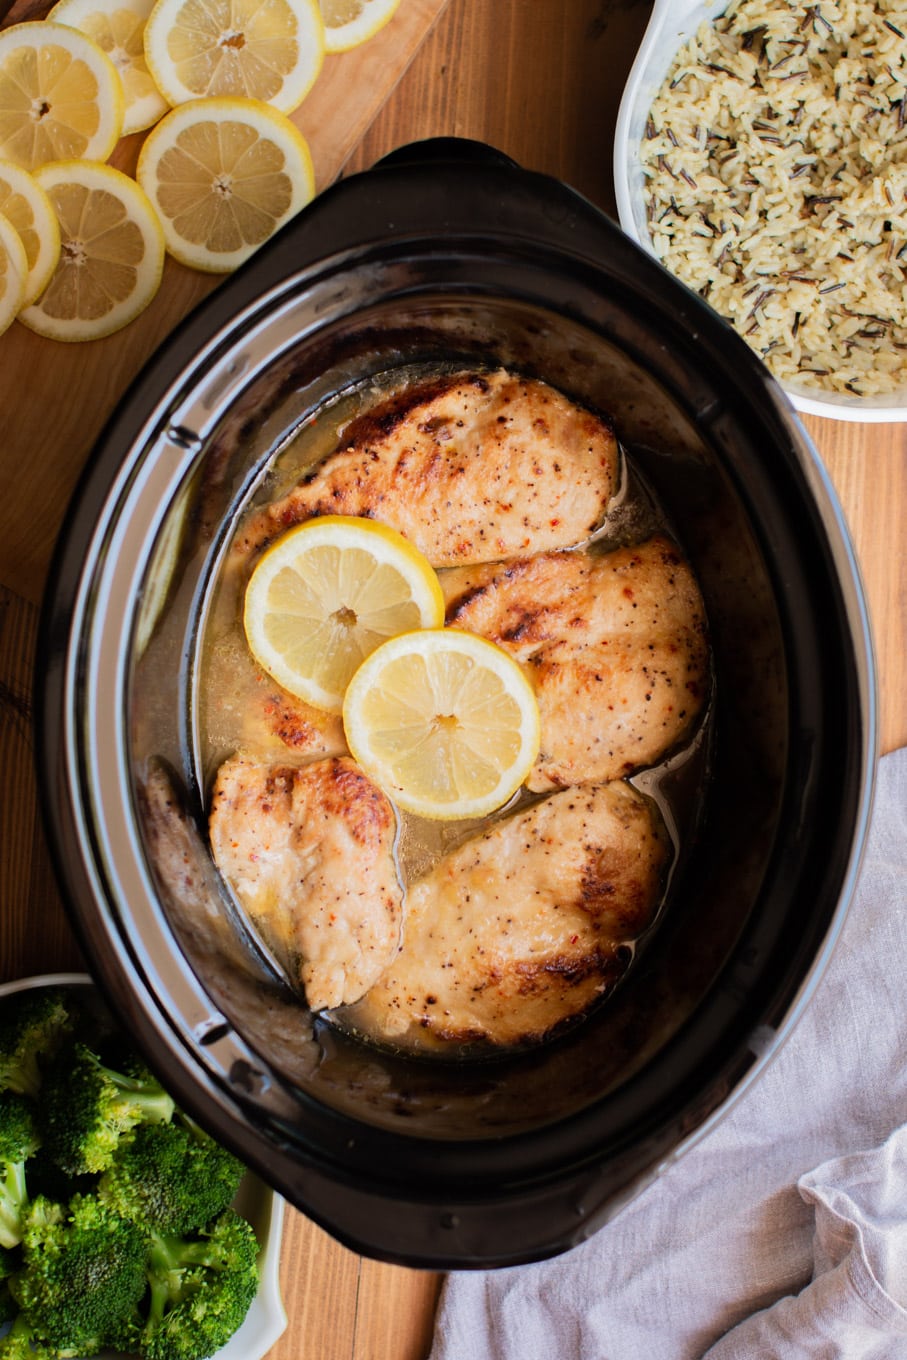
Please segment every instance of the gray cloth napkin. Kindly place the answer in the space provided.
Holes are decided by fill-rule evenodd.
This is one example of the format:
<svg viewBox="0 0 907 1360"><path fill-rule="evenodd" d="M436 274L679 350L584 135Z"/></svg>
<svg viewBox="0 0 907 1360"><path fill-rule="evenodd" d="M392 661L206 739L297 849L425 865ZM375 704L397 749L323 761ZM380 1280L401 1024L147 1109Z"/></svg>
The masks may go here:
<svg viewBox="0 0 907 1360"><path fill-rule="evenodd" d="M778 1056L717 1126L590 1241L547 1263L498 1271L452 1273L443 1286L431 1360L763 1360L907 1360L907 773L907 748L881 759L869 841L854 900L832 959L811 1003Z"/></svg>

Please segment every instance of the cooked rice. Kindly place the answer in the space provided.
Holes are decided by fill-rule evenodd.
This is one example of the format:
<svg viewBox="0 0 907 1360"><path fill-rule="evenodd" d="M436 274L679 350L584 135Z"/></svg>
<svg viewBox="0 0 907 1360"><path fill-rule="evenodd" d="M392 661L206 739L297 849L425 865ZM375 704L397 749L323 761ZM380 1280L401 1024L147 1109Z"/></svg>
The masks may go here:
<svg viewBox="0 0 907 1360"><path fill-rule="evenodd" d="M642 152L650 229L656 251L669 268L733 323L780 380L805 387L868 395L886 394L907 387L907 0L825 0L810 5L789 0L733 0L719 19L704 23L680 52L650 111Z"/></svg>

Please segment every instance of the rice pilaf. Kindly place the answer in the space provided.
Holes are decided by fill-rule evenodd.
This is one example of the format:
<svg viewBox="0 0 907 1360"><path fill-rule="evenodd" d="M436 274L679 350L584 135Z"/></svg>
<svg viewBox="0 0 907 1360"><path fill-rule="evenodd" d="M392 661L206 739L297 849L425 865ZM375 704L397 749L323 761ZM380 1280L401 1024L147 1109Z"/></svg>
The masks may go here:
<svg viewBox="0 0 907 1360"><path fill-rule="evenodd" d="M646 183L648 222L655 250L666 266L730 321L782 382L863 396L886 394L907 386L907 2L900 0L826 0L808 5L791 0L733 0L718 19L704 23L680 51L650 110L641 154Z"/></svg>

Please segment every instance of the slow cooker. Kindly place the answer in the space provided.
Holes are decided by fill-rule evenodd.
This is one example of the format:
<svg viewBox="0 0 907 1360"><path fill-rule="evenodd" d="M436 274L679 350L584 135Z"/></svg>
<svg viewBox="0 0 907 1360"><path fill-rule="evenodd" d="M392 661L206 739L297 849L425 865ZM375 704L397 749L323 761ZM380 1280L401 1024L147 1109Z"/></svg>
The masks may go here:
<svg viewBox="0 0 907 1360"><path fill-rule="evenodd" d="M295 1205L355 1251L408 1265L442 1268L492 1267L548 1257L586 1238L708 1130L778 1050L818 983L850 901L869 816L876 737L874 679L866 609L843 518L823 466L787 400L743 341L577 192L477 144L447 140L412 145L325 192L187 319L140 374L99 439L65 521L43 610L38 667L39 781L52 848L67 902L93 974L126 1028L181 1103ZM230 527L290 437L340 393L399 368L449 363L504 365L543 379L612 417L627 458L659 499L694 567L707 605L715 679L707 778L697 825L661 923L620 990L581 1024L547 1045L483 1061L432 1061L384 1051L340 1033L306 1010L225 892L208 852L194 729L199 638Z"/></svg>

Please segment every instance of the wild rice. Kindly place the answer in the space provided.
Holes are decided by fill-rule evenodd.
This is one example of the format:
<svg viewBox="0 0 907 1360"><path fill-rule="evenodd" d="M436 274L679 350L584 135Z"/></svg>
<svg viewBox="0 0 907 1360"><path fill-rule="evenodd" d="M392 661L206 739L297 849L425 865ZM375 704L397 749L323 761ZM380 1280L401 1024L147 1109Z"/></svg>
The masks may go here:
<svg viewBox="0 0 907 1360"><path fill-rule="evenodd" d="M907 0L829 0L808 4L790 0L732 0L720 18L703 24L679 53L650 111L642 153L650 231L656 251L668 267L735 325L779 379L799 386L874 396L907 387Z"/></svg>

